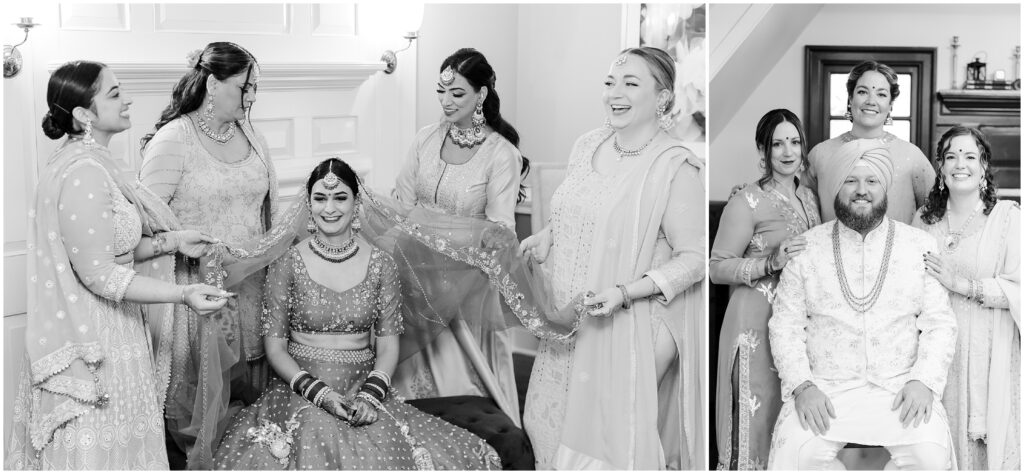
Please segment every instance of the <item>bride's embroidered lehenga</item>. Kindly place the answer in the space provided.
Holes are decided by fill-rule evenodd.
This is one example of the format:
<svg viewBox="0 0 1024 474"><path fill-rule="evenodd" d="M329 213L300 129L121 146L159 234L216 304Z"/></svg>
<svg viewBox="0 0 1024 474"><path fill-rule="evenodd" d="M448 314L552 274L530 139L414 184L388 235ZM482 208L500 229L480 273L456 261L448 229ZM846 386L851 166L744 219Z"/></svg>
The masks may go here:
<svg viewBox="0 0 1024 474"><path fill-rule="evenodd" d="M240 412L232 422L215 456L215 468L245 470L270 469L328 470L333 469L383 470L424 468L420 454L425 449L432 463L427 469L501 469L501 463L495 451L485 441L466 431L415 409L391 395L384 403L386 409L373 424L355 428L295 394L281 378L273 377L266 393L253 405ZM339 293L314 281L307 272L302 255L294 247L270 266L267 282L267 309L264 322L265 337L288 338L291 332L326 334L354 334L372 331L375 337L397 336L404 331L398 270L394 260L380 249L373 247L366 276L358 285ZM374 351L370 348L348 351L315 347L288 341L288 352L299 366L347 397L355 395L374 365Z"/></svg>

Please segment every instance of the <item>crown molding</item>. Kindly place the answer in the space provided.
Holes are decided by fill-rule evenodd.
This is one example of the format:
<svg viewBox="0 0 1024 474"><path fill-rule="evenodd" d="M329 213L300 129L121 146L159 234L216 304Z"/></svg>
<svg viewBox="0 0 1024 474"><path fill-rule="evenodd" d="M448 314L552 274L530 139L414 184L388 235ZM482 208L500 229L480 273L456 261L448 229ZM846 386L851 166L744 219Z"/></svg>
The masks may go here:
<svg viewBox="0 0 1024 474"><path fill-rule="evenodd" d="M355 90L372 75L384 69L384 63L278 63L260 65L259 91L345 90ZM174 63L115 62L105 62L115 73L122 84L133 94L168 94L186 71L186 65ZM50 63L47 70L51 73L64 63Z"/></svg>

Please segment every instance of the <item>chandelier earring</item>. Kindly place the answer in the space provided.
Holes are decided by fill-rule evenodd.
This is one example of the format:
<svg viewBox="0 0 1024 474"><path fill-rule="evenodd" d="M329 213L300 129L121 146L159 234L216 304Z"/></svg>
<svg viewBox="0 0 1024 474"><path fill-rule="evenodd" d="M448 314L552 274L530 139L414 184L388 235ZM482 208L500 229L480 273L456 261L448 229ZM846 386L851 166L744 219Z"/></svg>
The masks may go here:
<svg viewBox="0 0 1024 474"><path fill-rule="evenodd" d="M674 121L670 115L666 113L667 106L664 104L660 104L656 111L656 115L659 127L663 130L667 131L671 129L674 125Z"/></svg>
<svg viewBox="0 0 1024 474"><path fill-rule="evenodd" d="M610 118L606 117L603 124L605 128L610 129L612 128L612 124L611 123Z"/></svg>
<svg viewBox="0 0 1024 474"><path fill-rule="evenodd" d="M486 120L484 116L482 108L483 100L479 100L476 105L475 109L472 115L472 122L473 126L478 128L482 127L486 124Z"/></svg>
<svg viewBox="0 0 1024 474"><path fill-rule="evenodd" d="M83 138L82 140L84 145L88 147L93 147L97 145L97 143L94 138L92 134L93 129L92 120L87 119L85 123Z"/></svg>
<svg viewBox="0 0 1024 474"><path fill-rule="evenodd" d="M988 187L988 183L987 179L983 178L982 178L979 184L979 189L983 191Z"/></svg>
<svg viewBox="0 0 1024 474"><path fill-rule="evenodd" d="M205 109L204 115L207 120L212 120L214 117L214 100L215 94L211 91L208 96L208 103Z"/></svg>
<svg viewBox="0 0 1024 474"><path fill-rule="evenodd" d="M306 230L311 234L313 234L316 232L317 228L314 217L313 216L310 202L307 199L306 203L309 214Z"/></svg>
<svg viewBox="0 0 1024 474"><path fill-rule="evenodd" d="M938 188L940 192L944 191L945 186L944 181L944 176L939 175L941 176L939 178Z"/></svg>
<svg viewBox="0 0 1024 474"><path fill-rule="evenodd" d="M891 114L888 114L884 122L885 127L886 126L890 126L894 124Z"/></svg>
<svg viewBox="0 0 1024 474"><path fill-rule="evenodd" d="M350 227L353 234L359 233L361 229L361 225L360 216L362 213L362 204L361 200L357 199L356 205L354 209L354 216Z"/></svg>

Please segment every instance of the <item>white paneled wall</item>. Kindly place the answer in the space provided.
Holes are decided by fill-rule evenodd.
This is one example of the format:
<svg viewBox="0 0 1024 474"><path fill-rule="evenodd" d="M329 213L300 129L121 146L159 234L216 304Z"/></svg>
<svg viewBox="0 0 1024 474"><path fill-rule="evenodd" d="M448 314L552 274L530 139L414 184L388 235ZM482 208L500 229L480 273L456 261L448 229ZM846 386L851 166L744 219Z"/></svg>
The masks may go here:
<svg viewBox="0 0 1024 474"><path fill-rule="evenodd" d="M140 139L151 130L169 100L172 87L186 71L185 55L214 41L233 41L252 51L261 65L259 92L250 116L254 126L265 135L278 172L283 200L292 197L315 164L328 156L340 156L351 164L374 187L387 193L393 185L405 149L415 132L416 46L400 56L401 66L394 75L384 75L378 58L384 50L403 46L404 39L379 25L387 24L386 10L353 3L311 4L141 4L137 3L57 4L23 2L10 8L9 15L30 16L43 25L34 29L27 44L20 48L25 58L22 74L4 81L4 440L8 441L14 395L24 353L24 330L26 318L26 287L25 244L28 206L34 199L36 176L57 143L43 136L39 125L46 111L45 94L49 74L67 60L91 59L108 64L134 102L130 109L133 127L113 139L110 150L136 170L141 160ZM5 36L5 44L22 40L9 36Z"/></svg>

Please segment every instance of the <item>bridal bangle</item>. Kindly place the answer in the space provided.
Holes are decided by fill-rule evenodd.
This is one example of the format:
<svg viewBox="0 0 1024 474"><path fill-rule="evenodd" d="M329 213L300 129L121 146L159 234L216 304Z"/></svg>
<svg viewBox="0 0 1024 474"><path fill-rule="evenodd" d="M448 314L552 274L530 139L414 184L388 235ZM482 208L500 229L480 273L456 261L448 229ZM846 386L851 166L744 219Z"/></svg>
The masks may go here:
<svg viewBox="0 0 1024 474"><path fill-rule="evenodd" d="M800 395L802 392L815 385L812 381L805 381L793 390L793 394L794 398Z"/></svg>
<svg viewBox="0 0 1024 474"><path fill-rule="evenodd" d="M621 284L617 284L616 287L621 291L623 299L621 306L624 309L628 309L631 307L632 301L630 296L625 286Z"/></svg>

